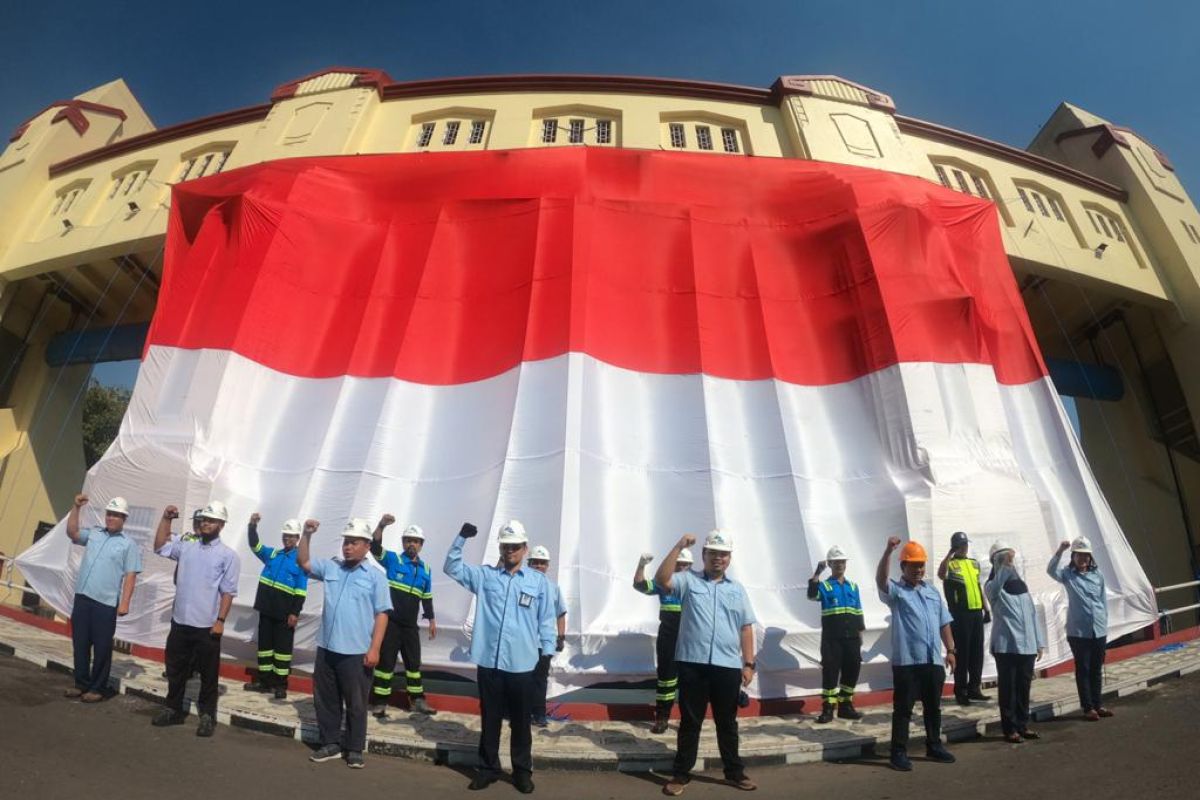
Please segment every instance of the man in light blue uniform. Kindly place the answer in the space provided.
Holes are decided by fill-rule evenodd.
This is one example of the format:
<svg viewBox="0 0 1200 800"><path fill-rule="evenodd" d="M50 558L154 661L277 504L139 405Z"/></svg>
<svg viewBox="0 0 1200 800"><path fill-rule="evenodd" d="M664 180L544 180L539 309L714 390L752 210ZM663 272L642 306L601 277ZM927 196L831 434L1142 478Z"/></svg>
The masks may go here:
<svg viewBox="0 0 1200 800"><path fill-rule="evenodd" d="M324 601L314 669L314 703L318 719L321 745L309 758L314 763L341 758L344 750L347 765L352 768L364 767L362 754L366 746L367 702L374 668L379 662L381 648L392 604L385 574L366 560L372 538L372 528L365 519L352 518L343 530L342 559L310 559L310 539L320 524L314 519L305 520L297 561L310 578L324 582ZM341 733L343 712L346 720L345 736Z"/></svg>
<svg viewBox="0 0 1200 800"><path fill-rule="evenodd" d="M510 720L513 783L521 793L533 792L530 722L535 670L540 651L551 652L556 646L554 597L548 581L541 572L521 567L529 542L523 525L516 519L501 526L498 532L500 559L499 565L469 565L463 562L463 546L478 532L475 526L466 522L449 550L443 572L478 597L471 641L471 659L477 666L477 681L480 700L482 729L479 746L480 768L468 788L482 791L501 776L499 746L503 716Z"/></svg>
<svg viewBox="0 0 1200 800"><path fill-rule="evenodd" d="M672 778L663 788L664 795L679 796L690 781L690 772L695 765L701 729L707 709L711 706L726 783L747 792L758 788L747 776L739 751L737 705L741 688L752 682L756 669L753 626L757 620L744 586L727 576L733 544L731 535L718 529L708 533L702 553L704 572L674 571L681 552L695 543L695 536L685 535L665 557L653 578L660 591L679 595L682 611L676 654L679 679L678 698L681 718Z"/></svg>
<svg viewBox="0 0 1200 800"><path fill-rule="evenodd" d="M81 494L76 497L66 521L66 532L73 544L86 547L76 586L71 619L74 660L74 687L65 691L65 695L91 704L112 695L109 685L113 640L118 617L128 614L137 574L142 570L140 546L122 533L129 507L124 498L115 497L106 505L105 526L80 530L80 511L88 501L87 495Z"/></svg>

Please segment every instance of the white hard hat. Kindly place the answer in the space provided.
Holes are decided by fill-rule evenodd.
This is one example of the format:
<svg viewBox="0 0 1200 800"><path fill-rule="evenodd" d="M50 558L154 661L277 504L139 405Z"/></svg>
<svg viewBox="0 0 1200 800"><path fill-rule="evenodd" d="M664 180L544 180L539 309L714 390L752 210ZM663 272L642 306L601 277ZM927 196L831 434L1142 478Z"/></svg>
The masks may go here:
<svg viewBox="0 0 1200 800"><path fill-rule="evenodd" d="M685 548L681 550L677 559L677 563L683 563L690 564L694 563L694 559L690 549Z"/></svg>
<svg viewBox="0 0 1200 800"><path fill-rule="evenodd" d="M424 542L425 536L422 529L419 525L411 524L405 528L402 534L402 538L411 538L418 539Z"/></svg>
<svg viewBox="0 0 1200 800"><path fill-rule="evenodd" d="M281 530L282 535L289 536L299 536L302 532L302 525L301 520L294 518L285 521Z"/></svg>
<svg viewBox="0 0 1200 800"><path fill-rule="evenodd" d="M197 516L213 520L225 522L228 518L228 513L226 505L219 501L210 501L210 502L200 510Z"/></svg>
<svg viewBox="0 0 1200 800"><path fill-rule="evenodd" d="M128 504L125 498L117 496L111 499L105 507L105 511L128 516Z"/></svg>
<svg viewBox="0 0 1200 800"><path fill-rule="evenodd" d="M840 546L834 545L827 551L826 561L842 561L847 560L847 556Z"/></svg>
<svg viewBox="0 0 1200 800"><path fill-rule="evenodd" d="M519 520L513 519L501 526L498 531L498 538L499 544L528 544L528 539L525 528Z"/></svg>
<svg viewBox="0 0 1200 800"><path fill-rule="evenodd" d="M1072 553L1083 553L1092 554L1092 547L1089 539L1084 536L1078 536L1072 543L1070 548Z"/></svg>
<svg viewBox="0 0 1200 800"><path fill-rule="evenodd" d="M1003 542L997 541L990 546L989 553L989 559L993 560L1000 554L1004 552L1013 552L1015 548Z"/></svg>
<svg viewBox="0 0 1200 800"><path fill-rule="evenodd" d="M721 552L732 552L733 546L732 538L730 534L720 529L715 529L707 535L703 548Z"/></svg>
<svg viewBox="0 0 1200 800"><path fill-rule="evenodd" d="M342 537L349 537L360 538L370 540L373 538L373 531L369 522L363 518L350 518L342 532Z"/></svg>
<svg viewBox="0 0 1200 800"><path fill-rule="evenodd" d="M548 562L551 560L549 551L544 545L539 545L532 548L526 560L543 560Z"/></svg>

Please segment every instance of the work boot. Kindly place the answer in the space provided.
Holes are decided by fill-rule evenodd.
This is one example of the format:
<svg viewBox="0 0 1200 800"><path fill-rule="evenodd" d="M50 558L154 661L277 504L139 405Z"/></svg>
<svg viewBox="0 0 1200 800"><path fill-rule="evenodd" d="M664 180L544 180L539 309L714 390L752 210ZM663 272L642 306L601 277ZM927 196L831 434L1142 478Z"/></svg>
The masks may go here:
<svg viewBox="0 0 1200 800"><path fill-rule="evenodd" d="M967 693L967 697L971 700L984 702L991 701L991 697L982 693L980 689L976 688L971 690Z"/></svg>
<svg viewBox="0 0 1200 800"><path fill-rule="evenodd" d="M287 700L287 690L286 685L280 685L275 686L273 696L275 700Z"/></svg>
<svg viewBox="0 0 1200 800"><path fill-rule="evenodd" d="M244 684L243 689L250 692L263 693L269 691L269 687L259 678L254 678L246 684Z"/></svg>
<svg viewBox="0 0 1200 800"><path fill-rule="evenodd" d="M913 767L905 749L903 748L892 748L890 756L889 763L892 768L899 771L911 771Z"/></svg>
<svg viewBox="0 0 1200 800"><path fill-rule="evenodd" d="M533 792L535 787L530 774L526 772L522 772L513 774L513 785L520 793L529 794Z"/></svg>
<svg viewBox="0 0 1200 800"><path fill-rule="evenodd" d="M659 735L667 733L669 725L669 712L666 713L659 711L656 715L655 721L650 730L651 734Z"/></svg>
<svg viewBox="0 0 1200 800"><path fill-rule="evenodd" d="M423 695L412 698L411 705L411 710L416 713L432 716L438 714L437 710L432 708Z"/></svg>
<svg viewBox="0 0 1200 800"><path fill-rule="evenodd" d="M545 714L533 714L531 717L531 725L542 728L547 727L548 723L547 718Z"/></svg>
<svg viewBox="0 0 1200 800"><path fill-rule="evenodd" d="M816 720L816 724L826 724L830 722L834 719L836 709L834 705L830 703L822 703L822 711Z"/></svg>
<svg viewBox="0 0 1200 800"><path fill-rule="evenodd" d="M959 706L969 707L971 704L971 700L967 694L962 694L955 692L955 699Z"/></svg>
<svg viewBox="0 0 1200 800"><path fill-rule="evenodd" d="M498 779L494 774L480 770L475 774L468 788L472 791L478 791L486 789Z"/></svg>
<svg viewBox="0 0 1200 800"><path fill-rule="evenodd" d="M201 714L199 718L199 722L196 734L199 737L210 737L214 734L216 726L216 722L213 716L209 714Z"/></svg>
<svg viewBox="0 0 1200 800"><path fill-rule="evenodd" d="M179 712L169 709L163 709L156 714L152 720L152 725L158 727L163 727L183 724L187 716L184 712Z"/></svg>
<svg viewBox="0 0 1200 800"><path fill-rule="evenodd" d="M944 746L940 741L932 743L928 743L926 747L926 756L931 760L943 763L954 763L956 759Z"/></svg>
<svg viewBox="0 0 1200 800"><path fill-rule="evenodd" d="M838 705L837 712L838 717L843 719L856 720L862 719L863 714L857 711L851 700L843 700Z"/></svg>
<svg viewBox="0 0 1200 800"><path fill-rule="evenodd" d="M382 720L387 718L387 704L380 704L370 705L370 713L378 719Z"/></svg>

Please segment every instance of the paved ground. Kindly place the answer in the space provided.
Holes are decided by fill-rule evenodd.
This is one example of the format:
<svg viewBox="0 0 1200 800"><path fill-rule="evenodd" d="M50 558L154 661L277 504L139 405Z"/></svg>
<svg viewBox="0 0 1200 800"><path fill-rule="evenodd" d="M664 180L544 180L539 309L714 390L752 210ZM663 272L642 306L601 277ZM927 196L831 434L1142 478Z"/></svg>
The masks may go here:
<svg viewBox="0 0 1200 800"><path fill-rule="evenodd" d="M9 656L0 656L0 798L27 800L78 797L179 800L251 797L330 797L350 791L357 797L386 797L403 789L434 797L481 797L467 792L465 772L423 762L369 755L365 771L349 771L338 761L315 766L305 761L309 748L293 740L222 726L211 741L194 737L194 718L185 726L161 730L148 723L158 704L126 694L92 707L60 697L68 678ZM751 774L762 786L759 796L814 795L837 783L839 796L856 798L967 797L975 800L1049 797L1055 791L1093 799L1138 797L1195 799L1200 793L1200 672L1163 682L1112 703L1116 718L1089 724L1074 716L1039 723L1044 740L1015 746L1000 742L997 734L953 745L960 763L948 766L919 762L911 775L892 772L881 759L757 768ZM539 796L589 798L658 797L660 777L650 774L541 771L534 775ZM709 772L688 788L685 797L730 798L741 793L711 781ZM486 797L517 797L511 786L499 784L482 794Z"/></svg>

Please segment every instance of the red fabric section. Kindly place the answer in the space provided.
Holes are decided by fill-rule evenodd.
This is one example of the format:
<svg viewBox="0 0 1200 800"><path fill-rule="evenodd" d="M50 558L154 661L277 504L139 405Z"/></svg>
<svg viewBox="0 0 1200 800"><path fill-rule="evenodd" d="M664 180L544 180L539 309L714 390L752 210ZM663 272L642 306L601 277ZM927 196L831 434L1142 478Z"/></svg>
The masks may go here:
<svg viewBox="0 0 1200 800"><path fill-rule="evenodd" d="M799 160L587 148L314 158L268 162L174 187L164 281L147 345L228 349L281 372L304 376L390 376L427 384L453 384L488 378L528 361L579 351L624 369L654 373L696 373L746 380L774 377L805 386L847 381L900 362L991 363L1002 383L1025 383L1046 374L1001 242L995 206L913 177Z"/></svg>

